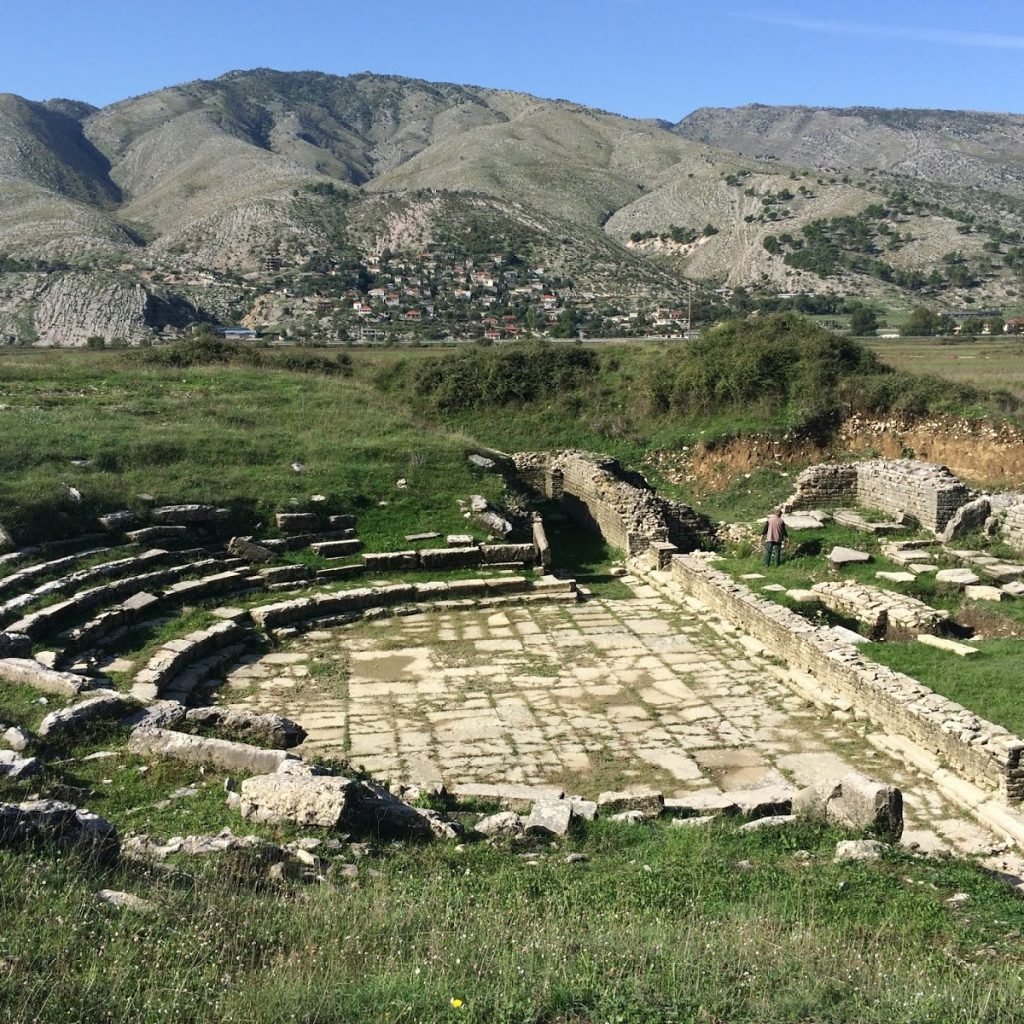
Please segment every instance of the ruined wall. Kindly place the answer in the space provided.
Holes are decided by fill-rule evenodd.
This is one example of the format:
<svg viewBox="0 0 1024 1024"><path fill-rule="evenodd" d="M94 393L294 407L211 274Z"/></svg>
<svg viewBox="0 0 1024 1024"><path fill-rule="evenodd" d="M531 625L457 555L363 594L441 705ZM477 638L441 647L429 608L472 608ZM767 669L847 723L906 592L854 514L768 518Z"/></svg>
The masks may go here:
<svg viewBox="0 0 1024 1024"><path fill-rule="evenodd" d="M709 520L684 504L659 497L638 474L628 473L613 459L583 452L568 451L553 453L527 453L514 456L520 477L527 486L553 500L561 501L570 515L579 522L599 531L608 543L632 555L640 553L656 542L671 542L684 551L692 551L714 537L714 528Z"/></svg>
<svg viewBox="0 0 1024 1024"><path fill-rule="evenodd" d="M797 477L794 494L783 504L784 511L849 504L857 504L892 514L906 513L918 521L923 528L938 533L971 496L969 489L945 467L912 460L872 460L853 464L825 464L808 468Z"/></svg>
<svg viewBox="0 0 1024 1024"><path fill-rule="evenodd" d="M1000 537L1008 545L1018 551L1024 551L1024 504L1016 504L1007 509L1000 527Z"/></svg>
<svg viewBox="0 0 1024 1024"><path fill-rule="evenodd" d="M937 754L965 776L990 789L995 789L1009 803L1024 801L1024 741L998 725L987 722L965 708L937 694L913 678L874 663L854 646L834 640L807 620L787 608L761 598L699 558L675 556L671 564L673 577L688 593L762 643L791 666L806 671L840 695L882 728L905 735Z"/></svg>

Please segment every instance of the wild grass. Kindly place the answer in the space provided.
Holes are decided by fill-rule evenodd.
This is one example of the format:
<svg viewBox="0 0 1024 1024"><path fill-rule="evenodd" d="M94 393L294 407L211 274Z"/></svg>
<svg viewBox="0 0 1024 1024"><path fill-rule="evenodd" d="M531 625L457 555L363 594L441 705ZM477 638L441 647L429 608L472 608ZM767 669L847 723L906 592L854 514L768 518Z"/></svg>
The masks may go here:
<svg viewBox="0 0 1024 1024"><path fill-rule="evenodd" d="M360 870L354 883L305 887L266 881L266 864L241 857L190 863L169 874L134 867L104 870L74 859L0 854L0 900L7 925L0 936L0 1012L10 1021L298 1021L393 1022L455 1020L489 1022L832 1022L972 1022L1017 1020L1024 982L1018 951L1024 924L1024 903L969 864L920 860L895 851L879 864L830 863L837 834L814 825L743 835L728 825L703 829L595 824L559 846L541 847L535 864L484 844L393 849ZM150 915L104 908L92 895L101 887L129 890L157 904ZM582 865L563 862L570 849L589 857ZM946 902L955 892L967 895L958 906Z"/></svg>

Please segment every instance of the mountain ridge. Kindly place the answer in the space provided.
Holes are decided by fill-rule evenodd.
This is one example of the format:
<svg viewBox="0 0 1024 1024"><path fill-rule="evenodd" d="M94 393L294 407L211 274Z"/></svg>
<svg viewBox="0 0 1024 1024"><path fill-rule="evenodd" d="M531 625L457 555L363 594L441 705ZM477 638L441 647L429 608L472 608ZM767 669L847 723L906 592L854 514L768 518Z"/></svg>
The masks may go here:
<svg viewBox="0 0 1024 1024"><path fill-rule="evenodd" d="M256 309L290 308L267 293L314 288L333 295L338 272L307 267L365 264L373 246L401 237L421 247L444 243L453 260L487 238L521 239L525 261L559 268L555 277L574 281L560 303L584 301L644 319L660 306L677 306L693 280L703 286L856 294L878 300L930 299L940 305L1013 299L1017 286L1014 241L1024 227L1024 115L910 109L785 107L700 108L678 122L635 118L520 92L362 72L348 76L262 68L177 84L98 108L69 98L38 102L0 94L0 251L19 268L0 275L0 339L23 343L83 343L89 332L141 342L180 325L185 308L201 319L257 318ZM103 322L103 298L85 296L116 277L123 286L122 314ZM328 338L352 333L339 297L329 316ZM478 320L506 299L500 287L497 296L473 295ZM301 321L262 325L323 336L305 313ZM376 309L358 322L392 330L394 314ZM77 322L56 296L75 295L78 308L98 311ZM937 281L932 267L946 257L967 267ZM352 274L353 287L340 292L354 309L366 274ZM424 314L437 297L410 294ZM53 275L77 275L61 285Z"/></svg>

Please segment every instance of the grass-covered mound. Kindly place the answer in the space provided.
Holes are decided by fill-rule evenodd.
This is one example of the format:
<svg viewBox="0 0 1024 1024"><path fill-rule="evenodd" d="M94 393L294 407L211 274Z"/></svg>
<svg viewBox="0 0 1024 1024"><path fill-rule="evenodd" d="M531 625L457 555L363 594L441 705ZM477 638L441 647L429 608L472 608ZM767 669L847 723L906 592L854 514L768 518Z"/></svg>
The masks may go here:
<svg viewBox="0 0 1024 1024"><path fill-rule="evenodd" d="M232 529L247 533L272 527L274 511L305 508L314 493L327 496L329 510L357 514L360 534L370 551L404 545L404 534L428 530L459 532L465 525L455 499L472 493L501 494L501 481L466 462L467 439L449 432L422 428L401 402L384 399L373 387L343 373L297 372L293 365L302 353L257 352L261 365L237 365L235 345L223 350L218 343L143 352L10 352L0 357L0 510L0 522L23 544L92 531L98 515L118 508L145 508L138 495L150 495L159 503L197 501L227 506L232 512Z"/></svg>

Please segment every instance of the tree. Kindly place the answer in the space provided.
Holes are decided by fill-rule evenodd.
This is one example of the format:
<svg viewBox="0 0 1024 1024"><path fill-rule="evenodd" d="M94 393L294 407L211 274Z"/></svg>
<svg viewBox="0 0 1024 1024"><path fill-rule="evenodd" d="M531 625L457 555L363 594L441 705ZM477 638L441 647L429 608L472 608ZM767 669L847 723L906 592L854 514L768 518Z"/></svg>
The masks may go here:
<svg viewBox="0 0 1024 1024"><path fill-rule="evenodd" d="M850 334L857 336L867 336L875 334L879 325L878 319L874 310L867 306L861 306L852 313L850 324Z"/></svg>
<svg viewBox="0 0 1024 1024"><path fill-rule="evenodd" d="M950 332L952 325L948 318L940 315L926 307L920 306L913 309L909 318L902 326L900 332L902 336L933 336Z"/></svg>

